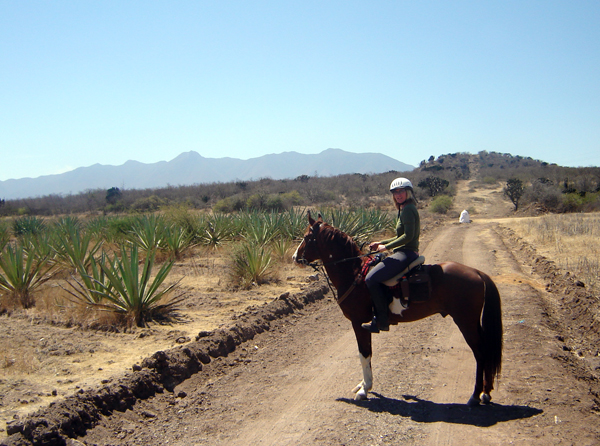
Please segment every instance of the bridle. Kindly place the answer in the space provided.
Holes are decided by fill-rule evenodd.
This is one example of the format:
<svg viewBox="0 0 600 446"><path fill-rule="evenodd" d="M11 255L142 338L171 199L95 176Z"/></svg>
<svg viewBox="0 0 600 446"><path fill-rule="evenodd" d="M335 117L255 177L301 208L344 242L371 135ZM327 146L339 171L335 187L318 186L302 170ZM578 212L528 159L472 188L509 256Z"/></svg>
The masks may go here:
<svg viewBox="0 0 600 446"><path fill-rule="evenodd" d="M305 246L300 259L298 262L299 263L312 267L315 272L320 272L325 276L328 285L336 301L339 305L349 296L356 286L362 279L361 273L359 273L350 287L341 297L337 297L335 288L333 286L325 269L325 266L334 265L366 257L371 255L371 253L341 259L329 262L323 262L321 253L317 241L317 236L322 223L322 222L315 226L311 226L309 233L304 238L304 242ZM320 261L308 262L304 257L305 250L310 244L314 244L319 256Z"/></svg>

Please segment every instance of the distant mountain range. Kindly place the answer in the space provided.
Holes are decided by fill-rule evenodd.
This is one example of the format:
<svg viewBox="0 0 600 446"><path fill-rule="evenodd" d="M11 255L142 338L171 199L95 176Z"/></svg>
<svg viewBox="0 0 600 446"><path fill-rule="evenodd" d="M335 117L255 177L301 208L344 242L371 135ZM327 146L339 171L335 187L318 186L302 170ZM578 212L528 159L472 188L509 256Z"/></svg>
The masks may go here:
<svg viewBox="0 0 600 446"><path fill-rule="evenodd" d="M119 166L97 164L87 167L78 168L62 174L0 181L0 198L11 199L56 195L78 194L87 190L106 189L113 187L128 189L141 189L235 181L257 180L261 178L270 178L275 180L296 178L301 175L331 176L350 173L380 173L390 171L411 171L415 167L378 153L352 153L337 149L328 149L318 154L301 154L297 152L286 152L278 154L271 154L246 160L231 158L206 158L194 151L184 152L172 160L147 164L131 160Z"/></svg>

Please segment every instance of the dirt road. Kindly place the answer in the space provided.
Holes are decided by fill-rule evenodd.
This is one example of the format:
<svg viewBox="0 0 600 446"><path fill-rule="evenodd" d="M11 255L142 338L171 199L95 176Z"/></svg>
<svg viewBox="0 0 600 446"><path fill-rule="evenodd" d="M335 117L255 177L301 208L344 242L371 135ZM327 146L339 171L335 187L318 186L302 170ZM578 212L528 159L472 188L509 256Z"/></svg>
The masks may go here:
<svg viewBox="0 0 600 446"><path fill-rule="evenodd" d="M465 406L474 386L475 362L471 353L452 320L438 315L422 321L393 327L390 332L374 336L374 388L369 400L355 403L351 390L362 378L356 345L350 325L331 298L316 302L298 313L273 323L271 329L239 347L227 357L214 360L199 373L179 385L173 393L165 393L137 403L131 410L108 417L77 441L89 445L375 445L383 444L446 445L587 445L600 444L600 430L596 402L591 389L593 378L581 367L576 356L564 350L560 329L548 314L549 297L545 294L543 282L531 274L529 266L516 259L504 243L496 222L475 219L469 225L449 224L433 233L422 251L429 262L453 260L484 270L496 281L502 297L505 335L504 363L499 386L492 394L493 405L471 408Z"/></svg>

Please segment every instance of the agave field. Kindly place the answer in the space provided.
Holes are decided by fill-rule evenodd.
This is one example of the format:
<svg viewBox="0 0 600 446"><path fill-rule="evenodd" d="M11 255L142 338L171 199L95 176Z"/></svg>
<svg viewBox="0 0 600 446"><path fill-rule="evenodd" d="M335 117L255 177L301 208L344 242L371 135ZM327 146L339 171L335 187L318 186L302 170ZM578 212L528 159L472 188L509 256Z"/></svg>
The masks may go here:
<svg viewBox="0 0 600 446"><path fill-rule="evenodd" d="M183 299L176 282L170 283L168 279L174 263L190 256L199 250L226 252L228 259L228 278L233 288L241 289L265 283L280 262L286 261L307 227L306 211L291 210L283 213L267 212L242 212L234 214L195 213L184 208L172 208L161 213L151 214L85 218L70 216L54 219L45 219L30 216L0 222L0 312L9 312L13 309L34 307L39 296L47 291L44 285L50 280L60 288L61 297L89 311L108 312L113 315L112 322L126 327L143 326L150 320L168 319ZM354 210L324 209L320 212L326 220L361 242L367 240L375 234L392 229L395 224L394 217L379 210ZM54 298L55 304L61 306L61 299Z"/></svg>

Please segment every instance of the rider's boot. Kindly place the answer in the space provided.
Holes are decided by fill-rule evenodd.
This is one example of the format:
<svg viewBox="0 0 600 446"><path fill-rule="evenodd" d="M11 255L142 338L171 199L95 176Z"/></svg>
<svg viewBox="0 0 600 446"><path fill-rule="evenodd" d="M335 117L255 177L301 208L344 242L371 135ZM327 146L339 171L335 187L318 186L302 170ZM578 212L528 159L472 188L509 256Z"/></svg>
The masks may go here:
<svg viewBox="0 0 600 446"><path fill-rule="evenodd" d="M378 320L376 316L373 316L373 318L371 322L362 324L362 328L373 333L378 333L381 331L389 331L389 323L382 324Z"/></svg>
<svg viewBox="0 0 600 446"><path fill-rule="evenodd" d="M389 304L390 302L389 297L384 289L384 285L377 283L371 283L369 289L374 310L374 317L370 324L363 324L362 327L372 333L377 333L380 331L389 331L389 324L388 320Z"/></svg>

